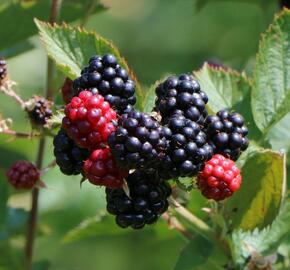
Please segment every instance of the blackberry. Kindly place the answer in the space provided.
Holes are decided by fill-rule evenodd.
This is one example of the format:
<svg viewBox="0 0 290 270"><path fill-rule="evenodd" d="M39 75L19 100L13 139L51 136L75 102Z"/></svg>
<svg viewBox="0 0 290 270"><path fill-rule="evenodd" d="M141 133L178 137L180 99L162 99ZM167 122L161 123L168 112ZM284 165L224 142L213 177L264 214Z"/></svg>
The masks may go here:
<svg viewBox="0 0 290 270"><path fill-rule="evenodd" d="M249 142L247 138L248 130L244 123L244 119L240 114L236 113L231 113L227 110L220 110L217 114L212 116L208 116L205 122L204 130L207 135L208 143L213 147L214 153L221 154L233 160L237 160L240 156L241 152L247 149Z"/></svg>
<svg viewBox="0 0 290 270"><path fill-rule="evenodd" d="M136 111L132 111L127 114L123 114L119 119L117 129L109 136L108 143L112 151L112 153L118 165L122 168L131 169L142 168L157 167L164 156L164 152L167 147L167 142L163 134L163 130L159 123L147 114Z"/></svg>
<svg viewBox="0 0 290 270"><path fill-rule="evenodd" d="M178 177L195 176L204 167L204 163L211 158L213 153L212 148L206 141L206 135L197 123L188 119L181 115L175 115L170 118L167 125L163 129L163 133L170 142L169 146L161 164L160 171L160 176L164 179L176 178Z"/></svg>
<svg viewBox="0 0 290 270"><path fill-rule="evenodd" d="M89 151L85 149L79 147L69 138L64 129L60 129L58 133L54 138L53 142L54 148L54 154L56 158L56 162L60 169L63 174L70 175L76 175L82 173L83 166L84 162L89 156Z"/></svg>
<svg viewBox="0 0 290 270"><path fill-rule="evenodd" d="M161 214L165 212L168 208L168 203L167 199L171 193L171 188L166 182L154 183L150 182L151 176L144 172L137 170L128 176L126 180L128 185L130 196L127 196L123 189L112 189L106 188L107 211L116 216L116 221L117 225L123 228L130 227L134 229L141 229L147 224L152 224L156 222Z"/></svg>
<svg viewBox="0 0 290 270"><path fill-rule="evenodd" d="M290 6L289 0L279 0L279 5L281 9L284 8L288 8L289 10Z"/></svg>
<svg viewBox="0 0 290 270"><path fill-rule="evenodd" d="M103 96L117 112L118 114L122 114L125 109L129 106L135 105L136 101L135 92L135 86L134 82L130 78L128 72L118 64L116 57L110 54L107 54L101 57L97 55L93 56L89 61L89 65L82 70L80 77L76 79L73 83L74 93L75 96L79 94L79 92L85 89L99 94Z"/></svg>
<svg viewBox="0 0 290 270"><path fill-rule="evenodd" d="M33 96L31 99L26 102L26 110L28 114L30 120L33 125L38 126L42 126L46 124L47 120L51 118L53 114L51 109L52 105L52 102L40 96Z"/></svg>
<svg viewBox="0 0 290 270"><path fill-rule="evenodd" d="M168 122L168 118L169 118L174 114L178 114L183 115L187 118L198 123L199 124L203 124L204 120L207 115L206 105L208 101L207 95L202 91L198 82L194 80L192 76L183 74L178 77L174 76L169 77L162 83L157 86L156 91L157 98L155 104L154 110L160 113L162 117L162 122Z"/></svg>
<svg viewBox="0 0 290 270"><path fill-rule="evenodd" d="M3 80L7 77L7 64L5 60L0 58L0 85L1 85Z"/></svg>

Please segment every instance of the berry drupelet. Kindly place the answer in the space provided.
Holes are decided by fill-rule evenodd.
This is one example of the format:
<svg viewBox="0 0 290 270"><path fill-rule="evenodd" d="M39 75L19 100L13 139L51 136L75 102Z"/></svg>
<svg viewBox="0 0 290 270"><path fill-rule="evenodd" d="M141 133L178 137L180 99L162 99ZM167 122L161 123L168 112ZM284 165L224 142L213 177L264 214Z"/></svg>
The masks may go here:
<svg viewBox="0 0 290 270"><path fill-rule="evenodd" d="M104 186L112 188L122 188L124 178L128 175L128 171L118 168L115 163L112 156L111 151L108 147L103 149L100 149L93 151L88 159L84 162L83 170L85 175L91 183L95 185Z"/></svg>
<svg viewBox="0 0 290 270"><path fill-rule="evenodd" d="M116 222L121 228L131 227L134 229L141 229L147 224L152 224L156 222L161 214L165 212L168 208L168 203L167 199L171 193L171 188L166 182L154 183L150 182L151 176L141 171L137 170L128 176L126 180L129 190L130 195L128 196L123 189L106 189L107 209L108 212L116 216Z"/></svg>
<svg viewBox="0 0 290 270"><path fill-rule="evenodd" d="M244 119L240 114L236 113L231 113L226 110L220 110L216 115L212 116L208 116L205 122L205 126L204 131L207 135L208 141L213 148L214 153L222 154L228 157L233 160L237 160L240 156L241 152L247 149L249 142L247 138L248 130L244 123Z"/></svg>
<svg viewBox="0 0 290 270"><path fill-rule="evenodd" d="M133 106L136 102L135 91L135 87L134 83L130 78L127 71L122 67L118 63L116 57L110 54L107 54L101 57L97 55L92 57L89 61L89 65L82 70L81 76L74 81L73 85L74 91L74 95L78 95L83 89L87 89L93 93L97 93L103 96L107 102L109 102L112 108L116 110L118 114L122 114L126 110L128 106Z"/></svg>
<svg viewBox="0 0 290 270"><path fill-rule="evenodd" d="M164 82L158 85L156 89L157 98L154 110L160 113L162 117L162 123L167 122L170 117L174 114L178 114L183 115L187 118L198 123L199 124L203 124L204 120L207 115L206 105L208 101L207 95L202 91L201 91L199 83L193 79L193 77L189 75L181 75L178 77L172 76L167 78Z"/></svg>
<svg viewBox="0 0 290 270"><path fill-rule="evenodd" d="M74 141L69 138L64 129L60 129L58 133L54 138L53 142L54 148L54 153L56 160L56 162L60 169L63 174L70 175L75 175L79 174L83 172L82 170L84 162L89 156L89 152L87 149L79 148L74 142Z"/></svg>
<svg viewBox="0 0 290 270"><path fill-rule="evenodd" d="M27 161L23 160L19 160L10 168L6 174L6 175L8 179L9 183L17 189L31 189L35 186L36 182L40 180L40 174L38 170L35 166L35 165Z"/></svg>
<svg viewBox="0 0 290 270"><path fill-rule="evenodd" d="M0 87L2 83L2 82L7 76L7 64L5 60L0 58Z"/></svg>
<svg viewBox="0 0 290 270"><path fill-rule="evenodd" d="M231 196L236 191L240 188L242 178L240 174L240 171L232 160L228 159L221 155L216 154L206 163L205 167L199 174L197 179L197 183L198 187L201 191L204 196L209 199L213 199L219 201Z"/></svg>
<svg viewBox="0 0 290 270"><path fill-rule="evenodd" d="M108 137L115 129L114 122L116 119L116 113L104 99L101 95L94 95L88 91L81 91L78 96L73 98L70 103L65 106L65 117L63 118L62 125L71 139L80 147L92 150L106 146Z"/></svg>
<svg viewBox="0 0 290 270"><path fill-rule="evenodd" d="M176 178L178 177L195 176L203 167L205 162L211 158L213 153L211 148L206 141L206 136L197 123L188 119L181 115L174 115L169 120L167 125L163 128L165 137L171 143L167 149L166 154L161 164L160 171L160 176L164 179Z"/></svg>
<svg viewBox="0 0 290 270"><path fill-rule="evenodd" d="M119 118L117 130L111 134L108 141L110 148L112 149L112 153L118 165L122 168L131 169L142 168L157 167L164 156L164 152L167 147L167 142L163 134L163 129L157 121L147 114L136 111L132 111L123 115Z"/></svg>
<svg viewBox="0 0 290 270"><path fill-rule="evenodd" d="M42 126L46 124L48 120L52 117L53 113L51 109L52 105L52 102L43 97L39 96L34 96L34 97L27 101L26 104L26 110L28 114L30 120L33 125L38 126Z"/></svg>

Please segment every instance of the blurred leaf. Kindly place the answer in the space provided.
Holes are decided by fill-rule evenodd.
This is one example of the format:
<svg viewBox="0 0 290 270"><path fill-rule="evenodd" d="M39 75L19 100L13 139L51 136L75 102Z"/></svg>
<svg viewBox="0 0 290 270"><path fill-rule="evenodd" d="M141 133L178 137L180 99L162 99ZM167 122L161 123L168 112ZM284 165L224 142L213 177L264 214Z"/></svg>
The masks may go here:
<svg viewBox="0 0 290 270"><path fill-rule="evenodd" d="M93 237L99 236L107 234L118 234L126 232L126 231L121 229L116 225L114 220L112 216L106 215L105 213L101 213L101 214L94 216L96 217L89 218L85 220L78 226L70 231L64 236L63 241L65 244L70 243L76 241L78 241L84 238Z"/></svg>
<svg viewBox="0 0 290 270"><path fill-rule="evenodd" d="M0 229L1 229L6 217L7 212L7 208L6 206L9 194L9 190L5 175L3 171L1 169L0 172L0 209Z"/></svg>
<svg viewBox="0 0 290 270"><path fill-rule="evenodd" d="M14 247L8 242L4 241L0 241L0 255L1 253L0 260L0 269L7 270L12 270L10 269L17 270L23 270L24 261L23 250L20 251L20 250L15 247Z"/></svg>
<svg viewBox="0 0 290 270"><path fill-rule="evenodd" d="M222 109L227 109L236 111L242 114L246 122L249 126L250 131L249 136L257 136L258 131L254 122L253 117L251 113L250 100L251 83L249 79L245 74L241 74L235 71L228 68L224 68L212 67L206 63L199 71L194 72L195 76L201 85L201 89L206 92L209 97L208 105L212 111L216 112Z"/></svg>
<svg viewBox="0 0 290 270"><path fill-rule="evenodd" d="M142 106L143 95L141 88L137 81L136 77L132 70L128 66L124 58L120 54L117 48L109 41L100 36L96 32L91 32L78 28L73 28L65 24L52 26L44 22L38 20L34 20L40 32L41 39L46 49L47 53L56 63L59 69L67 76L72 79L74 79L79 76L82 68L86 66L91 56L98 54L103 55L107 53L115 54L119 62L129 73L131 77L136 83L137 101L136 107L142 111L143 105Z"/></svg>
<svg viewBox="0 0 290 270"><path fill-rule="evenodd" d="M222 253L217 250L219 249L214 247L214 244L205 239L200 236L196 236L181 252L177 262L173 270L202 270L207 269L216 270L220 270L224 269L223 265L227 262L224 257ZM218 253L215 256L214 253Z"/></svg>
<svg viewBox="0 0 290 270"><path fill-rule="evenodd" d="M240 228L244 230L251 230L257 227L261 229L273 222L279 210L283 198L285 194L286 185L285 154L283 154L269 150L260 150L252 153L243 166L241 171L243 179L241 189L230 199L226 203L234 228Z"/></svg>
<svg viewBox="0 0 290 270"><path fill-rule="evenodd" d="M237 262L241 263L248 257L253 253L256 252L264 256L269 255L276 251L282 241L286 236L290 234L289 223L290 225L290 202L286 201L282 206L279 214L271 225L267 227L260 231L257 228L252 231L245 232L241 230L235 231L232 235L232 249L234 257Z"/></svg>
<svg viewBox="0 0 290 270"><path fill-rule="evenodd" d="M46 260L41 260L43 261L34 262L32 268L32 270L47 270L49 269L51 264L50 263L50 262Z"/></svg>
<svg viewBox="0 0 290 270"><path fill-rule="evenodd" d="M36 17L43 20L47 20L49 15L51 0L42 0L40 1L33 1L36 2L32 5L23 5L18 1L10 1L10 5L8 5L0 11L0 25L5 26L0 28L1 43L0 44L0 50L10 47L25 40L38 32L34 25L33 20ZM63 1L62 6L62 10L60 18L60 21L65 21L70 22L76 20L80 18L80 14L85 14L88 7L91 1L89 0L72 0L70 1ZM100 2L92 12L93 13L103 11L106 9ZM21 32L19 27L21 26Z"/></svg>
<svg viewBox="0 0 290 270"><path fill-rule="evenodd" d="M290 58L290 10L284 9L275 19L273 23L262 38L258 52L254 74L254 78L252 96L252 108L256 124L260 129L261 131L266 132L276 123L290 111Z"/></svg>

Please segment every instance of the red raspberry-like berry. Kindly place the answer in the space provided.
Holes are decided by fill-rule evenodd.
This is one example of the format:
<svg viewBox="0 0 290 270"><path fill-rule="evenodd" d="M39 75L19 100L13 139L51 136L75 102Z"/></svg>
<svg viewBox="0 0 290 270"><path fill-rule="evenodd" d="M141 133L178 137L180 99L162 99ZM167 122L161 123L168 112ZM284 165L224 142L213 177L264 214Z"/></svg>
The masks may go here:
<svg viewBox="0 0 290 270"><path fill-rule="evenodd" d="M37 169L33 164L27 161L23 160L19 160L10 168L6 174L7 178L11 185L15 187L17 189L29 189L33 188L36 182L39 181L40 177L39 171Z"/></svg>
<svg viewBox="0 0 290 270"><path fill-rule="evenodd" d="M62 87L61 90L63 100L67 105L70 102L73 96L73 89L72 91L73 81L71 79L67 78L66 78Z"/></svg>
<svg viewBox="0 0 290 270"><path fill-rule="evenodd" d="M108 137L115 129L113 122L116 118L116 113L104 99L101 95L94 95L88 91L82 91L78 96L73 98L70 103L67 104L65 108L65 116L63 119L62 125L71 139L80 147L92 150L103 147L107 142Z"/></svg>
<svg viewBox="0 0 290 270"><path fill-rule="evenodd" d="M240 171L234 162L235 161L230 160L219 154L216 154L206 163L204 169L199 173L197 181L198 186L204 196L209 199L213 199L219 201L231 196L233 193L239 189L241 184L242 178L240 174Z"/></svg>
<svg viewBox="0 0 290 270"><path fill-rule="evenodd" d="M92 184L97 185L104 186L112 188L118 188L122 187L123 179L127 176L129 172L118 168L115 163L112 156L111 151L108 147L104 149L99 149L92 152L90 156L85 162L83 168L85 175L89 180Z"/></svg>

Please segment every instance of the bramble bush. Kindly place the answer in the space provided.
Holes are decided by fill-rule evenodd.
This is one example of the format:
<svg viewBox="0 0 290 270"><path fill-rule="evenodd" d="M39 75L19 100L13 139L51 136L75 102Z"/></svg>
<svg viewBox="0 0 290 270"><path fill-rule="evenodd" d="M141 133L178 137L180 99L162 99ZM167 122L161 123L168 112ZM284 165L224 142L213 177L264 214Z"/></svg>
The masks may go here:
<svg viewBox="0 0 290 270"><path fill-rule="evenodd" d="M174 266L174 270L199 269L289 269L290 252L289 239L290 204L287 192L286 163L286 152L273 150L268 134L278 132L276 124L290 112L290 12L286 7L276 15L272 23L261 38L253 73L239 72L218 64L206 63L198 70L188 74L166 76L145 91L138 82L137 77L115 45L97 33L56 21L60 6L58 1L52 1L51 17L49 23L39 19L34 20L39 32L40 39L49 58L48 62L47 85L45 96L33 96L25 102L15 91L15 82L10 79L5 60L0 60L0 88L2 93L14 99L30 120L31 132L14 131L12 119L0 118L0 132L8 137L32 139L37 137L39 144L36 165L28 160L16 161L6 173L8 182L0 181L1 188L9 183L16 189L32 189L32 206L28 215L24 210L7 206L8 195L3 188L0 199L0 239L7 242L17 242L17 237L24 234L24 224L27 223L25 255L13 269L48 269L48 263L33 264L33 245L37 227L37 211L39 191L45 192L49 184L42 180L43 176L56 166L65 175L78 175L82 186L86 180L96 186L102 186L101 190L106 198L106 212L99 213L96 217L85 220L77 227L67 232L64 238L64 243L70 243L92 235L108 231L116 235L123 230L145 230L157 222L166 221L169 229L174 229L183 235L186 244ZM66 77L59 92L54 91L52 79L55 67ZM192 212L192 206L200 207L195 200L196 196L207 198L207 206L201 209L202 217ZM45 151L45 142L53 140L54 152ZM8 263L0 261L0 269L11 269ZM52 162L43 166L43 156L49 156ZM290 138L287 131L281 145ZM105 8L99 4L100 11Z"/></svg>

